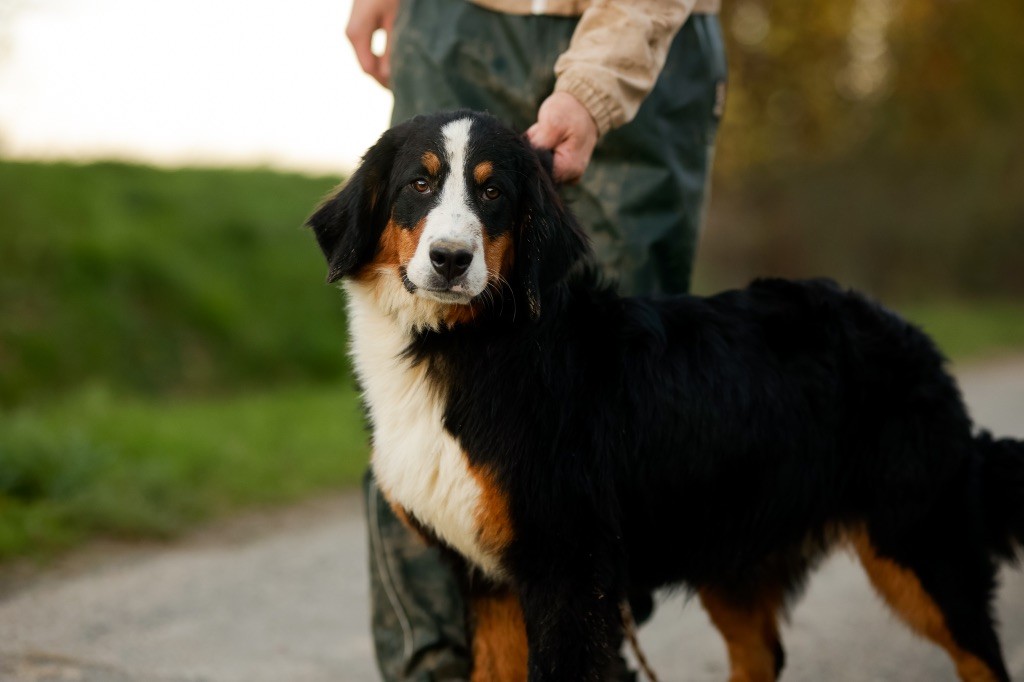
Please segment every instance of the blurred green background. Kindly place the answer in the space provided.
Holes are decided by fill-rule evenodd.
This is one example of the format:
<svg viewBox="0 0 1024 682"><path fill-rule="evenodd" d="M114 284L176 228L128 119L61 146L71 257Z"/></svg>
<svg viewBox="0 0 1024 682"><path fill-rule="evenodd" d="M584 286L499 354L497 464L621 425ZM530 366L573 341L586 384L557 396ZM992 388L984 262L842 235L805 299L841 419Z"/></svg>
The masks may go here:
<svg viewBox="0 0 1024 682"><path fill-rule="evenodd" d="M93 536L167 537L205 519L247 506L283 503L356 482L368 452L359 404L346 359L343 303L339 292L323 284L324 265L302 219L340 179L255 170L159 169L116 163L82 165L5 161L0 166L0 558L44 556ZM719 142L711 210L698 261L696 289L701 293L743 284L756 275L829 276L866 291L926 327L958 363L1024 351L1024 43L1017 34L1024 23L1024 3L1008 0L984 4L947 0L726 1L723 15L731 66L729 100Z"/></svg>
<svg viewBox="0 0 1024 682"><path fill-rule="evenodd" d="M256 170L167 170L113 163L82 165L22 163L0 161L0 217L4 246L0 253L0 557L48 553L94 535L167 536L213 515L248 505L286 502L358 480L367 458L361 411L345 357L346 336L341 293L325 285L322 257L300 224L316 202L340 180Z"/></svg>

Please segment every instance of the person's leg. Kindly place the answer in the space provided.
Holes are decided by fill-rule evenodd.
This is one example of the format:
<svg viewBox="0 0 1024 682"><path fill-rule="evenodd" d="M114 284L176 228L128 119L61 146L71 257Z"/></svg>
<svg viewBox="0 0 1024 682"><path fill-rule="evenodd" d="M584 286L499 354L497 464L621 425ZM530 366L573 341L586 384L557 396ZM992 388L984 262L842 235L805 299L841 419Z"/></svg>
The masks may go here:
<svg viewBox="0 0 1024 682"><path fill-rule="evenodd" d="M370 555L370 578L372 613L372 631L378 666L384 680L427 682L438 680L469 680L470 662L464 622L465 608L457 580L436 549L429 546L397 518L375 484L368 471L364 483Z"/></svg>
<svg viewBox="0 0 1024 682"><path fill-rule="evenodd" d="M725 94L726 67L723 43L717 16L693 15L674 38L667 62L654 88L631 123L606 135L596 147L593 160L578 187L566 189L576 214L591 235L599 261L619 282L623 294L680 293L688 291L694 256L703 221L716 132Z"/></svg>

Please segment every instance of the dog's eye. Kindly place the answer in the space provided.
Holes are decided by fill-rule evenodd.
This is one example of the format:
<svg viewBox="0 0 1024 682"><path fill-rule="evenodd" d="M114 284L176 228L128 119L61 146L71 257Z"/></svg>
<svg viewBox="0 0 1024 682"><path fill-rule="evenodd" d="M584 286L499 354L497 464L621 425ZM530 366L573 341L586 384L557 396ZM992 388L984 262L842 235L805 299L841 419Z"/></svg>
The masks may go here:
<svg viewBox="0 0 1024 682"><path fill-rule="evenodd" d="M483 190L482 195L484 199L489 200L494 200L501 196L500 190L493 186L488 186Z"/></svg>
<svg viewBox="0 0 1024 682"><path fill-rule="evenodd" d="M430 185L427 180L422 178L418 178L411 183L411 185L417 192L422 193L428 193L430 190Z"/></svg>

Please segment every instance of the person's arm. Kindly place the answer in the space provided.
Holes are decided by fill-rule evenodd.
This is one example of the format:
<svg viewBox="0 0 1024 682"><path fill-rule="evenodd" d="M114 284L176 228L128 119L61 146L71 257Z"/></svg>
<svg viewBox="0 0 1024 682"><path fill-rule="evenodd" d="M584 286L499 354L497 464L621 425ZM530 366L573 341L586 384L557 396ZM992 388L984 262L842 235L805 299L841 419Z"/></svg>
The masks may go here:
<svg viewBox="0 0 1024 682"><path fill-rule="evenodd" d="M644 99L652 89L665 62L672 40L694 7L696 0L596 0L582 15L568 49L555 63L556 80L555 91L539 108L537 122L526 132L533 146L554 150L554 178L562 183L578 180L587 166L599 136L632 120Z"/></svg>
<svg viewBox="0 0 1024 682"><path fill-rule="evenodd" d="M393 25L399 5L399 0L353 0L352 9L346 30L346 34L353 47L362 69L385 87L389 87L390 71L391 35ZM383 29L387 37L385 52L380 57L372 52L371 45L373 33L379 29Z"/></svg>

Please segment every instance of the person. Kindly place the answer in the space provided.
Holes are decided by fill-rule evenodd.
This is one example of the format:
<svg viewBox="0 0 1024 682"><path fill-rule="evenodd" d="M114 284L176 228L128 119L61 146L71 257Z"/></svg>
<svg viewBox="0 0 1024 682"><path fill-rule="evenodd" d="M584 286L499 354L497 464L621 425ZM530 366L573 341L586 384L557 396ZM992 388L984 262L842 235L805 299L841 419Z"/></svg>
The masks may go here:
<svg viewBox="0 0 1024 682"><path fill-rule="evenodd" d="M354 0L346 32L363 70L394 93L393 125L419 114L458 107L487 111L525 133L533 146L553 151L553 173L564 197L591 238L598 261L625 293L685 293L689 288L695 250L704 215L715 138L724 103L726 64L715 0ZM395 517L368 473L364 482L369 537L373 636L379 671L387 681L468 680L470 669L465 611L456 577L435 548L429 547ZM649 595L630 596L638 621L650 613L652 603ZM387 33L386 49L379 56L371 50L371 37L378 28ZM620 678L632 678L623 664Z"/></svg>

